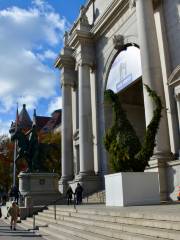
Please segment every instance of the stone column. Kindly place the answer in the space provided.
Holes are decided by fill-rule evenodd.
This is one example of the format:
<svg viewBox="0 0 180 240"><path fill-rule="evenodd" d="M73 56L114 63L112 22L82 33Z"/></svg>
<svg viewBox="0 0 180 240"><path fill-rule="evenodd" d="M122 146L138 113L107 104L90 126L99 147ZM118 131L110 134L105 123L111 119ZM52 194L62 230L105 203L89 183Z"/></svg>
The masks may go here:
<svg viewBox="0 0 180 240"><path fill-rule="evenodd" d="M96 68L95 66L91 68L90 75L91 94L92 110L92 123L93 141L94 159L94 167L95 173L100 173L101 169L100 168L99 151L99 144L98 127L98 123L97 102L97 89L96 72Z"/></svg>
<svg viewBox="0 0 180 240"><path fill-rule="evenodd" d="M79 132L80 154L80 176L86 176L94 175L94 171L93 152L93 141L92 126L92 122L91 101L90 80L90 66L86 63L81 62L78 67L79 79Z"/></svg>
<svg viewBox="0 0 180 240"><path fill-rule="evenodd" d="M74 169L75 179L79 173L79 121L78 100L78 81L76 81L75 86L72 90L72 107L73 117L72 115L73 123L73 153L74 165ZM77 71L76 72L77 74ZM78 77L77 78L78 80Z"/></svg>
<svg viewBox="0 0 180 240"><path fill-rule="evenodd" d="M156 91L161 98L164 107L161 120L160 125L156 139L156 146L152 160L150 162L150 166L151 170L155 171L159 171L160 184L161 200L167 200L167 189L166 178L165 165L166 161L170 159L170 148L167 119L166 108L163 83L161 66L157 38L155 24L153 8L153 0L136 0L136 9L137 17L138 33L140 45L141 57L142 64L143 82ZM144 87L144 103L145 107L146 127L152 119L154 106L152 100L149 96L147 92Z"/></svg>
<svg viewBox="0 0 180 240"><path fill-rule="evenodd" d="M65 47L57 61L55 66L61 69L61 73L62 95L62 133L61 131L62 137L62 153L61 166L62 170L60 184L60 192L65 193L67 184L68 181L73 179L74 175L73 166L73 140L72 119L72 87L74 87L75 77L76 79L75 66L75 61L71 55L72 55L72 51L69 47Z"/></svg>
<svg viewBox="0 0 180 240"><path fill-rule="evenodd" d="M92 100L91 95L90 72L93 65L94 67L95 55L95 50L94 46L93 35L90 31L92 26L89 24L88 19L86 15L86 9L82 7L81 9L79 18L76 27L77 31L75 31L71 42L75 47L74 56L76 59L76 65L78 72L78 89L79 97L78 95L79 107L79 135L77 135L79 142L79 168L80 170L78 175L75 180L81 183L84 189L84 193L91 193L96 191L101 188L102 181L99 176L95 175L94 166L93 136L92 121Z"/></svg>
<svg viewBox="0 0 180 240"><path fill-rule="evenodd" d="M73 150L72 130L72 100L71 89L72 85L70 81L69 83L65 78L62 82L62 164L62 173L61 180L63 181L67 181L72 179L73 175L73 155L72 148ZM62 74L63 76L63 72L62 70Z"/></svg>

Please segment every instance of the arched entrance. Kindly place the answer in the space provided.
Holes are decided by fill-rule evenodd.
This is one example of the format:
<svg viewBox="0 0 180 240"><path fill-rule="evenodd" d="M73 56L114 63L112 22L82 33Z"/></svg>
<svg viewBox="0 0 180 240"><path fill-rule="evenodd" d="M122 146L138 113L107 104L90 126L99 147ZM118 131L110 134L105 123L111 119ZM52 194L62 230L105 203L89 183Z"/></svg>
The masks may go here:
<svg viewBox="0 0 180 240"><path fill-rule="evenodd" d="M119 53L115 58L110 68L110 69L106 86L106 89L110 89L118 95L123 108L126 112L128 119L131 123L135 130L141 142L142 142L146 128L145 119L144 103L143 94L142 76L141 65L140 52L139 48L134 46L130 46L125 49ZM112 109L111 105L105 102L104 107L105 105L105 130L112 126L113 118Z"/></svg>

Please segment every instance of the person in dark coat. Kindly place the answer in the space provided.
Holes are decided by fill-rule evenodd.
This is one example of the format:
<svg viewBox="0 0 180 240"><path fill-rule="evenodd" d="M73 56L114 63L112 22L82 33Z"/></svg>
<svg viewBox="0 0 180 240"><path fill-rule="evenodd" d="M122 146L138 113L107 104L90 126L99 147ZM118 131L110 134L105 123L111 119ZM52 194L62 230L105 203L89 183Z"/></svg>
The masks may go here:
<svg viewBox="0 0 180 240"><path fill-rule="evenodd" d="M19 193L20 193L17 187L14 185L15 186L11 187L9 194L9 197L15 201L16 201L17 205L18 203L19 197Z"/></svg>
<svg viewBox="0 0 180 240"><path fill-rule="evenodd" d="M73 191L70 185L69 185L66 192L67 203L68 205L72 203L72 199Z"/></svg>
<svg viewBox="0 0 180 240"><path fill-rule="evenodd" d="M77 205L82 203L82 201L83 187L79 184L81 183L77 183L77 186L75 190L76 202Z"/></svg>

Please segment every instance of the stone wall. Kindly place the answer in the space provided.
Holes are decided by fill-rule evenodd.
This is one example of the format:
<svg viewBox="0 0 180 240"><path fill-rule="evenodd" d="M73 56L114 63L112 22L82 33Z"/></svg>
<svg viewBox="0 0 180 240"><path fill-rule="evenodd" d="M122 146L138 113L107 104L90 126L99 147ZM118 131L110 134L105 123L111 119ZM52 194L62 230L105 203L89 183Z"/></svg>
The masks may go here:
<svg viewBox="0 0 180 240"><path fill-rule="evenodd" d="M168 39L170 54L172 69L172 70L176 68L179 65L180 61L180 50L179 52L180 46L180 1L178 0L164 0L164 13L166 25L167 35L168 35ZM172 3L173 1L173 5Z"/></svg>
<svg viewBox="0 0 180 240"><path fill-rule="evenodd" d="M179 188L178 188L180 185L180 160L176 160L176 161L169 162L168 165L167 172L168 188L169 196L170 200L177 200L177 196Z"/></svg>

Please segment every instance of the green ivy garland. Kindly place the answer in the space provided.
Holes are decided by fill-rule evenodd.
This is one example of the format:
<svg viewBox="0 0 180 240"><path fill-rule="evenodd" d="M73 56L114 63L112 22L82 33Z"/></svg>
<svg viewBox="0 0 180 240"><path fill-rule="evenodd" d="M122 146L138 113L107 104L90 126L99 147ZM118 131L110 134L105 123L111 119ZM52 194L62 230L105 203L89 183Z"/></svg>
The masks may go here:
<svg viewBox="0 0 180 240"><path fill-rule="evenodd" d="M161 116L162 106L161 100L159 96L157 96L156 92L152 90L146 85L145 85L147 92L148 90L149 95L153 100L156 106L156 107L153 113L153 117L147 128L143 144L141 145L140 141L133 127L127 118L126 114L120 103L118 95L111 90L105 91L105 101L112 103L113 113L113 123L112 127L108 129L105 135L104 139L105 149L109 152L110 158L110 164L111 168L114 172L125 171L143 171L148 164L149 159L153 155L153 151L155 144L155 138L158 129Z"/></svg>

